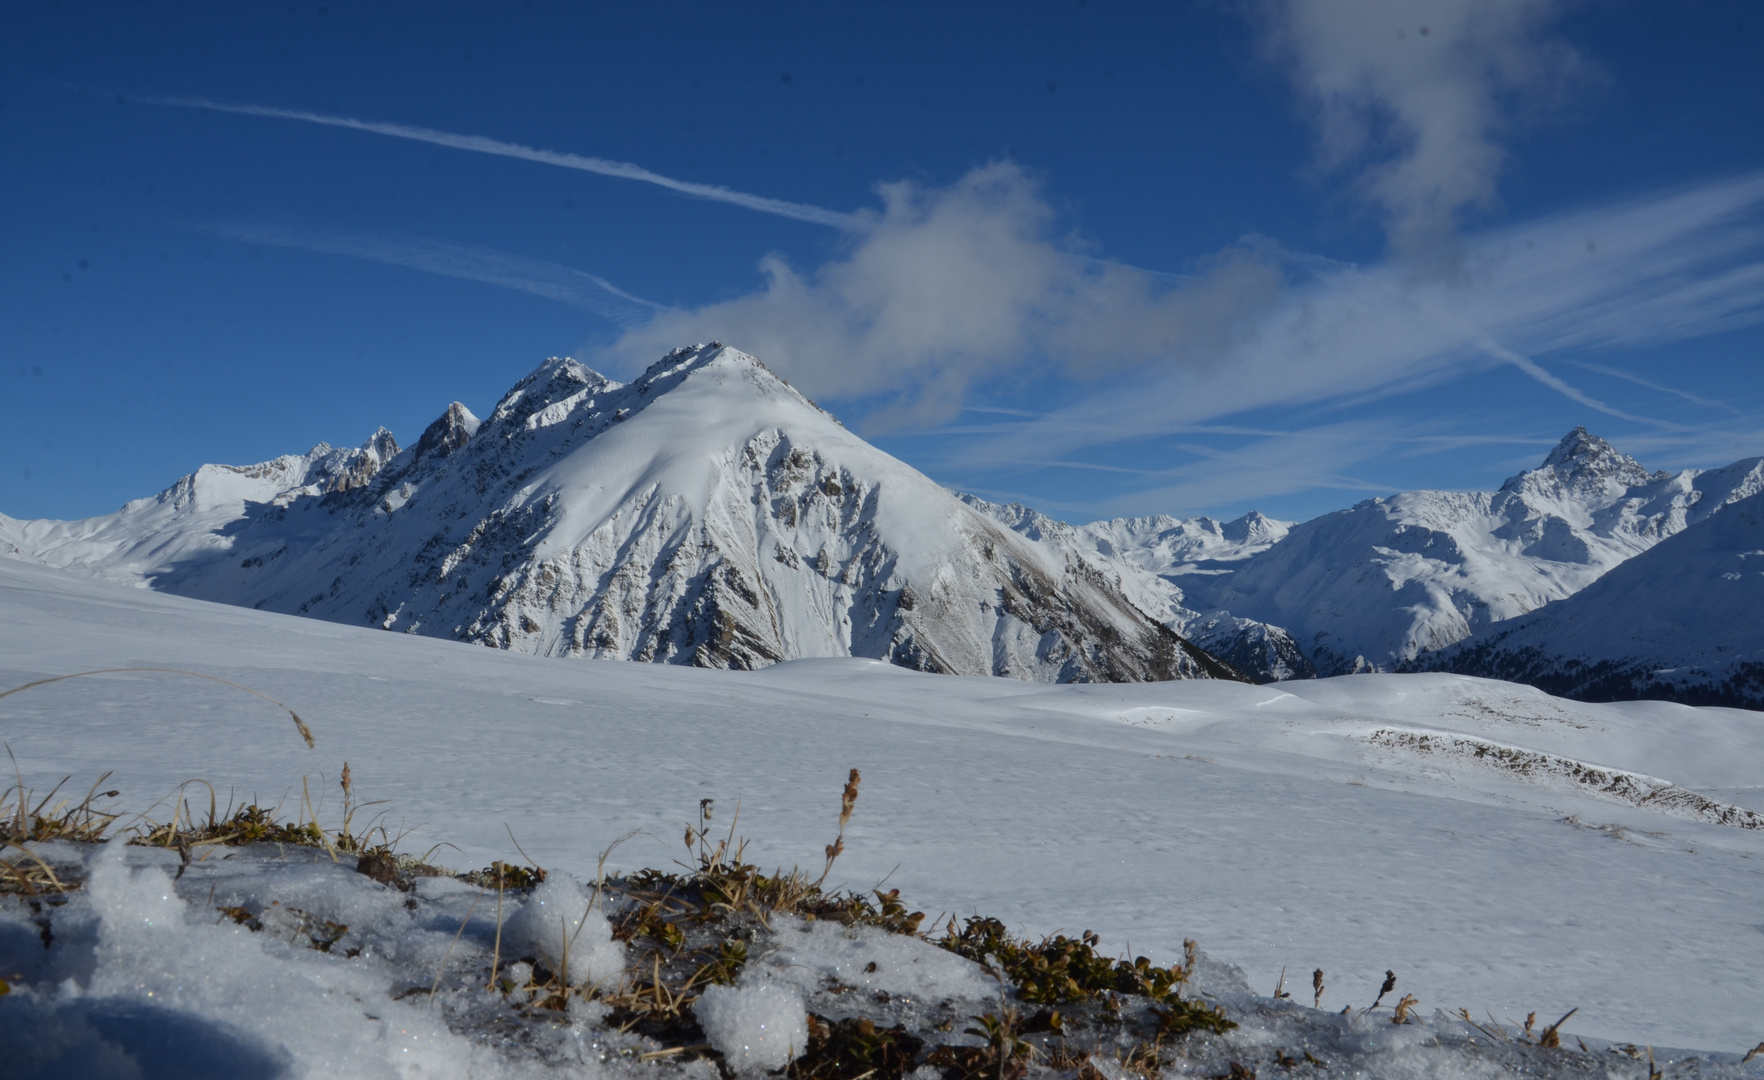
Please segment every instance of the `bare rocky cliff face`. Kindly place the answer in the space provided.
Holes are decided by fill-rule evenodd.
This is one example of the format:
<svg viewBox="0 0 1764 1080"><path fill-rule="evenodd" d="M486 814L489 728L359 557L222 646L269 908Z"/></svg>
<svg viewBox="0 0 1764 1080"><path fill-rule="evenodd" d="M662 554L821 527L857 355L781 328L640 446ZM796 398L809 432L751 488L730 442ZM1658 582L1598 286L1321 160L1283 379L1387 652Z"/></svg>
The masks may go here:
<svg viewBox="0 0 1764 1080"><path fill-rule="evenodd" d="M548 361L510 390L482 422L457 402L402 452L383 430L355 451L327 447L244 469L208 465L158 497L134 502L115 515L78 522L0 522L0 537L16 556L200 598L554 656L598 657L748 669L802 657L859 655L929 671L1067 682L1241 677L1134 602L1108 568L1014 533L849 432L750 356L715 343L672 352L630 384L618 384L567 358Z"/></svg>

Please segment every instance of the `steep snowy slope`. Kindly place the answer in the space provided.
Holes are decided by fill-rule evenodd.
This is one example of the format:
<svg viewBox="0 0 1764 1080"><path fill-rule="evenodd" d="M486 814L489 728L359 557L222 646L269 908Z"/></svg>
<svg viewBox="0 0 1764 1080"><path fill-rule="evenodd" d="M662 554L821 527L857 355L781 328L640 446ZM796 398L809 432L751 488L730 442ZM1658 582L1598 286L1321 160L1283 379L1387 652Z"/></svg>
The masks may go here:
<svg viewBox="0 0 1764 1080"><path fill-rule="evenodd" d="M1048 517L1021 504L997 504L966 494L958 496L969 506L1029 538L1054 547L1072 560L1082 561L1121 586L1134 603L1212 654L1260 683L1315 676L1315 669L1285 629L1222 611L1199 612L1187 606L1184 590L1177 582L1184 575L1228 574L1236 564L1268 549L1284 537L1292 525L1254 512L1224 524L1208 517L1177 519L1167 515L1109 520L1074 526Z"/></svg>
<svg viewBox="0 0 1764 1080"><path fill-rule="evenodd" d="M243 470L209 467L155 499L85 523L10 522L21 557L122 579L150 579L154 588L198 598L482 643L523 652L751 668L800 657L863 656L930 671L995 674L1042 681L1139 681L1235 674L1136 607L1104 573L983 518L922 475L853 436L750 356L714 343L672 353L626 386L568 359L548 361L512 389L482 422L457 403L403 453L382 433L359 451L313 453Z"/></svg>
<svg viewBox="0 0 1764 1080"><path fill-rule="evenodd" d="M1764 489L1764 459L1747 459L1719 470L1652 473L1579 427L1553 450L1540 468L1514 476L1495 493L1418 491L1368 501L1290 528L1284 539L1225 573L1174 574L1189 606L1286 627L1322 674L1388 669L1428 650L1443 648L1493 623L1519 616L1580 590L1615 566L1731 503Z"/></svg>
<svg viewBox="0 0 1764 1080"><path fill-rule="evenodd" d="M1554 694L1595 701L1654 698L1694 703L1764 708L1764 510L1764 493L1732 504L1622 564L1573 596L1554 602L1529 615L1495 625L1441 653L1421 655L1414 666L1423 670L1454 671L1524 682Z"/></svg>

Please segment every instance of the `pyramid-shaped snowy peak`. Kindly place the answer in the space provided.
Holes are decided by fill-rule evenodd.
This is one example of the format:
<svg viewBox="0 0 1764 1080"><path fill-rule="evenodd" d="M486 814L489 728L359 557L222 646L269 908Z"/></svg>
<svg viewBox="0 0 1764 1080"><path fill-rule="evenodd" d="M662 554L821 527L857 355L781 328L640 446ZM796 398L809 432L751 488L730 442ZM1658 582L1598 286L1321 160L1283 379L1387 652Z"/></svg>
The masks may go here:
<svg viewBox="0 0 1764 1080"><path fill-rule="evenodd" d="M671 352L628 385L617 383L570 359L549 360L514 386L482 422L456 403L411 448L383 460L374 448L282 460L287 486L239 479L257 470L207 467L181 482L186 497L142 500L107 518L68 523L8 522L18 554L56 565L76 566L194 597L551 655L604 657L747 669L803 657L866 656L924 670L1054 681L1141 681L1234 674L1132 604L1117 581L976 513L925 476L854 436L753 357L716 343Z"/></svg>

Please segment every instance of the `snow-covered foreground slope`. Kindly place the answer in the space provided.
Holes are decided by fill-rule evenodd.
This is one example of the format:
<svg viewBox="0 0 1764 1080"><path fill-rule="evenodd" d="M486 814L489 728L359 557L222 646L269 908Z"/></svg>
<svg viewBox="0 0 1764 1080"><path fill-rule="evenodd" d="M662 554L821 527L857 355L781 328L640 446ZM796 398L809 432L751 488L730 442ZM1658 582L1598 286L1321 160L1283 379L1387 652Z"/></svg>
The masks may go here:
<svg viewBox="0 0 1764 1080"><path fill-rule="evenodd" d="M673 352L626 386L567 359L548 361L514 387L482 422L457 403L403 453L383 429L359 451L316 450L246 469L209 465L155 498L140 500L107 517L71 522L0 520L0 553L225 603L461 640L541 655L603 657L748 669L802 657L863 656L934 672L1003 675L1038 681L1137 681L1235 675L1137 607L1121 592L1119 576L1024 539L972 510L921 474L852 435L753 358L715 343Z"/></svg>
<svg viewBox="0 0 1764 1080"><path fill-rule="evenodd" d="M1417 491L1369 501L1292 527L1278 542L1222 573L1172 573L1190 609L1225 612L1287 629L1321 674L1388 669L1582 589L1613 567L1740 499L1764 489L1764 459L1747 459L1718 470L1652 474L1583 429L1576 429L1535 469L1510 478L1497 493Z"/></svg>
<svg viewBox="0 0 1764 1080"><path fill-rule="evenodd" d="M1759 633L1764 614L1764 495L1752 495L1695 524L1615 568L1583 590L1523 617L1497 624L1446 651L1419 657L1418 666L1517 680L1588 701L1648 697L1764 708L1764 640Z"/></svg>
<svg viewBox="0 0 1764 1080"><path fill-rule="evenodd" d="M854 659L809 660L749 673L614 663L559 664L531 656L192 601L15 562L0 562L0 685L104 666L187 667L251 686L291 704L312 724L318 747L309 752L274 706L219 685L151 673L100 676L47 685L0 701L0 733L39 789L70 773L82 785L109 768L126 801L141 806L194 776L249 797L332 791L344 760L365 797L385 799L390 826L419 826L406 848L452 843L438 858L465 867L513 856L508 830L538 863L591 878L597 853L633 828L645 831L613 853L615 866L668 865L702 797L726 814L738 800L751 859L818 865L847 768L863 769L864 789L834 877L861 888L885 878L927 913L984 911L1032 933L1093 928L1113 947L1169 962L1189 935L1268 993L1285 966L1290 989L1317 966L1328 972L1324 1007L1370 1004L1387 967L1421 1006L1553 1019L1578 1005L1571 1033L1733 1051L1763 1039L1764 934L1754 925L1764 874L1764 716L1659 703L1583 705L1507 684L1449 675L1366 675L1261 687L1214 681L1076 687L926 674Z"/></svg>

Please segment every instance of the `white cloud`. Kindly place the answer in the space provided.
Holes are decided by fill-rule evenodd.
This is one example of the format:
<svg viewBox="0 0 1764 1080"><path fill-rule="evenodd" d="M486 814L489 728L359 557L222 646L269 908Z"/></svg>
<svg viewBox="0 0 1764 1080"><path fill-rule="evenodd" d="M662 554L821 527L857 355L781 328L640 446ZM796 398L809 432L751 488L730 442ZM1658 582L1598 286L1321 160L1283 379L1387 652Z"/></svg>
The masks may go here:
<svg viewBox="0 0 1764 1080"><path fill-rule="evenodd" d="M1260 17L1271 53L1284 65L1319 126L1321 163L1332 170L1371 157L1359 180L1363 193L1380 205L1394 250L1435 264L1453 250L1451 239L1464 209L1494 207L1504 154L1498 138L1519 114L1540 112L1591 73L1590 65L1570 46L1547 31L1564 4L1558 0L1264 0L1249 7Z"/></svg>
<svg viewBox="0 0 1764 1080"><path fill-rule="evenodd" d="M1220 253L1177 284L1143 270L1080 256L1053 237L1054 217L1031 177L1013 163L996 163L973 170L949 189L932 190L908 183L882 185L883 211L863 233L850 234L840 256L805 274L774 254L760 263L765 285L754 294L698 308L668 310L629 332L598 359L629 369L682 342L721 339L760 356L812 395L850 399L882 394L896 398L871 419L878 424L953 418L970 384L1009 373L1016 378L1049 363L1077 375L1104 374L1184 357L1196 365L1223 353L1235 335L1277 300L1282 282L1277 252L1250 245Z"/></svg>

